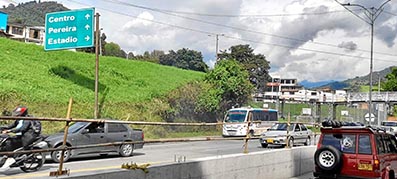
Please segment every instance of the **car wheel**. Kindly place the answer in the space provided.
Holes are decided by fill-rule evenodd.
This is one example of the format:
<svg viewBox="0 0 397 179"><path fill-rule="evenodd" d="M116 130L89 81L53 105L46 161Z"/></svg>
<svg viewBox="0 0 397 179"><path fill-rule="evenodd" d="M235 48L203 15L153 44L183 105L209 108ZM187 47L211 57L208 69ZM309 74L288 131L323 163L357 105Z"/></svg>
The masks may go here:
<svg viewBox="0 0 397 179"><path fill-rule="evenodd" d="M121 156L126 157L131 156L133 152L133 145L131 144L124 144L120 146L119 153Z"/></svg>
<svg viewBox="0 0 397 179"><path fill-rule="evenodd" d="M389 173L389 179L395 179L395 175L394 170L390 170Z"/></svg>
<svg viewBox="0 0 397 179"><path fill-rule="evenodd" d="M292 148L294 145L294 141L293 137L290 137L288 140L288 146Z"/></svg>
<svg viewBox="0 0 397 179"><path fill-rule="evenodd" d="M55 151L51 153L51 157L53 161L59 163L61 158L62 152L60 149L59 151ZM71 151L69 150L65 150L64 153L64 157L63 162L65 162L69 160L71 153ZM55 147L57 148L61 148L63 146L61 145L59 146Z"/></svg>
<svg viewBox="0 0 397 179"><path fill-rule="evenodd" d="M268 146L268 144L262 143L261 142L261 146L264 148L267 148Z"/></svg>
<svg viewBox="0 0 397 179"><path fill-rule="evenodd" d="M332 146L321 146L315 153L315 165L319 167L322 170L326 172L328 172L335 173L335 174L339 173L342 166L342 162L341 153L339 150Z"/></svg>
<svg viewBox="0 0 397 179"><path fill-rule="evenodd" d="M304 145L306 146L311 144L311 140L310 137L308 137L305 142Z"/></svg>

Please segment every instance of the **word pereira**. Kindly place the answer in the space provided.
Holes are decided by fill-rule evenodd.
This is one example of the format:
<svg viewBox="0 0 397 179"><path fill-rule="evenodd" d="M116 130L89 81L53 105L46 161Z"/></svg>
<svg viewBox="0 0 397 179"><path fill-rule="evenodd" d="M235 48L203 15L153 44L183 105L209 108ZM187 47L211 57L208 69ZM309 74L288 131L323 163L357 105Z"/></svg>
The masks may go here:
<svg viewBox="0 0 397 179"><path fill-rule="evenodd" d="M52 27L48 28L48 34L55 33L53 34L59 33L72 32L76 32L77 30L78 29L74 26L70 27L69 26L65 26L65 27L54 28Z"/></svg>

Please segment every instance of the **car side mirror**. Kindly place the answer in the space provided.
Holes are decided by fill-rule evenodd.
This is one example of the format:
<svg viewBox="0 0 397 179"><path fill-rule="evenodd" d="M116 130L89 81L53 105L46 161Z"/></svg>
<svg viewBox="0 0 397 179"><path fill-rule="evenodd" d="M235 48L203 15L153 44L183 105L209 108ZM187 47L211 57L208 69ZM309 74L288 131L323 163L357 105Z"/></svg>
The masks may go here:
<svg viewBox="0 0 397 179"><path fill-rule="evenodd" d="M89 129L82 129L84 130L80 133L85 134L89 133Z"/></svg>

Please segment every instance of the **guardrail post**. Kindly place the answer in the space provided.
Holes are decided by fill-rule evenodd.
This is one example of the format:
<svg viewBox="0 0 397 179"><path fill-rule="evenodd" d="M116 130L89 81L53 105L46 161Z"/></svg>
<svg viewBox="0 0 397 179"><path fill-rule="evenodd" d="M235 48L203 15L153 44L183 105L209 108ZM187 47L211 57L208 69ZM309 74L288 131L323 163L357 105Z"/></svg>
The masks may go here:
<svg viewBox="0 0 397 179"><path fill-rule="evenodd" d="M54 172L50 172L50 176L57 176L66 174L69 172L66 170L62 170L63 166L64 159L64 155L66 144L66 143L68 132L69 125L71 121L69 120L70 121L66 121L66 124L64 130L64 135L62 147L62 151L60 161L59 167L58 171ZM67 114L67 119L70 119L70 115L72 107L72 102L73 102L72 98L70 98L69 103Z"/></svg>
<svg viewBox="0 0 397 179"><path fill-rule="evenodd" d="M289 132L290 126L290 112L288 113L287 124L287 137L286 148L289 148L293 146L289 146L290 136Z"/></svg>
<svg viewBox="0 0 397 179"><path fill-rule="evenodd" d="M248 141L250 137L250 127L252 115L252 112L249 112L248 114L248 118L247 127L246 136L244 140L245 140L244 145L244 149L243 153L247 154L248 152Z"/></svg>

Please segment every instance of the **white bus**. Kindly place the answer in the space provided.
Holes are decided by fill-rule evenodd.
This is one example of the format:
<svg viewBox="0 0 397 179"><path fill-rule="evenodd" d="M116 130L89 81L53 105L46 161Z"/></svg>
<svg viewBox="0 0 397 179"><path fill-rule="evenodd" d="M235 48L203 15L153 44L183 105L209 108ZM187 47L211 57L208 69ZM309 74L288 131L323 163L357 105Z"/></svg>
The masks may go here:
<svg viewBox="0 0 397 179"><path fill-rule="evenodd" d="M264 132L276 122L278 122L278 111L274 109L269 109L255 108L246 107L242 108L238 108L230 109L225 116L223 123L222 135L226 137L227 136L246 136L247 132L248 121L251 121L251 124L249 128L249 132L252 135L259 135ZM251 117L251 119L248 118Z"/></svg>

